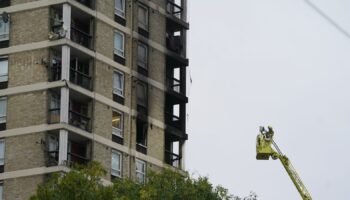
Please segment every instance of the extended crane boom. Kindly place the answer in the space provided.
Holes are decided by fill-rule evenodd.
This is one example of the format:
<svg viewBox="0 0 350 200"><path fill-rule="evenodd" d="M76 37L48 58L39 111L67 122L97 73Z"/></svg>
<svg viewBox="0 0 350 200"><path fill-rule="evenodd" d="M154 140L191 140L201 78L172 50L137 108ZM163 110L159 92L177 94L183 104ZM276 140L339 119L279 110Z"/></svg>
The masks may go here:
<svg viewBox="0 0 350 200"><path fill-rule="evenodd" d="M312 200L312 198L310 194L297 173L290 161L285 155L283 155L281 151L273 139L274 132L272 128L273 127L268 127L268 131L267 129L266 131L264 127L260 127L260 133L257 137L257 142L256 147L257 157L256 155L257 160L268 160L270 157L275 160L279 159L287 172L292 181L297 189L303 200ZM273 144L274 148L271 148Z"/></svg>

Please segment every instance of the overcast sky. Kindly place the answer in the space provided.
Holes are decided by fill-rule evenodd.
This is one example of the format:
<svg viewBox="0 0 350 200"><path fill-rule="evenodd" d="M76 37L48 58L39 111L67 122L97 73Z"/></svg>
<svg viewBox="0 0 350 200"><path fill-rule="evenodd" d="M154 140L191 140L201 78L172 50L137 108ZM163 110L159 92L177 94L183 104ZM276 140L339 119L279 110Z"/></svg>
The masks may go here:
<svg viewBox="0 0 350 200"><path fill-rule="evenodd" d="M186 154L187 169L191 172L207 175L213 183L225 185L231 193L243 196L252 190L258 194L261 200L292 200L301 199L296 189L279 161L256 161L255 156L255 143L260 125L272 125L275 130L275 140L283 152L288 156L315 200L346 200L350 198L349 182L350 178L350 49L350 39L343 34L301 0L189 0L189 17L190 27L188 44L189 68L193 82L189 87L188 122L189 139L187 143ZM314 0L312 1L345 29L350 31L350 0Z"/></svg>

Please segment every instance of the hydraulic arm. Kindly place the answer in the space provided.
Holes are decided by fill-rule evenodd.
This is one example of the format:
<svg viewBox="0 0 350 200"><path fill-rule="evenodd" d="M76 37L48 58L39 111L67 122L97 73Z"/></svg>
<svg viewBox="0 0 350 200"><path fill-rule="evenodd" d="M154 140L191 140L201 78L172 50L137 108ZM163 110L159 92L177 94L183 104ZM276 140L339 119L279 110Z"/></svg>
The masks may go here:
<svg viewBox="0 0 350 200"><path fill-rule="evenodd" d="M275 160L275 159L279 159L284 167L295 186L300 194L303 200L312 200L312 198L310 194L305 186L288 158L284 155L283 155L281 151L273 139L274 132L272 128L270 127L269 126L267 131L264 127L260 127L260 133L257 137L256 152L257 152L256 159L259 160L268 160L270 157ZM273 144L274 148L271 148Z"/></svg>

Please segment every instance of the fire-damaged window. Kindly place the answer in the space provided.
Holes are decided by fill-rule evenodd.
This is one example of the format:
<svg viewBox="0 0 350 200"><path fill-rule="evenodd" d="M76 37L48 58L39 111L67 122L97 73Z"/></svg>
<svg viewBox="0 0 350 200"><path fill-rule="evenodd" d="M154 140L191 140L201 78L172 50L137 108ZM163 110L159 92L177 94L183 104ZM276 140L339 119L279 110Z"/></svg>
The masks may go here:
<svg viewBox="0 0 350 200"><path fill-rule="evenodd" d="M148 127L148 123L140 119L137 119L137 132L136 141L137 143L136 150L142 153L147 154L147 143Z"/></svg>

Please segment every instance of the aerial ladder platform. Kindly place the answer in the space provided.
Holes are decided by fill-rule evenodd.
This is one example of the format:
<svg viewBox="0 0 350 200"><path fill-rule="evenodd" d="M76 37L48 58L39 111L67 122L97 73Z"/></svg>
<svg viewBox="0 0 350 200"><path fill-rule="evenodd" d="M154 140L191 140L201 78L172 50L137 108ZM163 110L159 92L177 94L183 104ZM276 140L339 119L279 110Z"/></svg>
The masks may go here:
<svg viewBox="0 0 350 200"><path fill-rule="evenodd" d="M273 129L269 126L266 131L265 127L260 127L260 133L257 137L256 150L257 156L256 154L256 159L259 160L269 160L270 156L273 160L279 159L287 172L293 183L297 189L303 200L312 200L312 198L310 194L290 161L287 156L283 155L281 151L273 139L274 133ZM271 147L274 146L274 148Z"/></svg>

